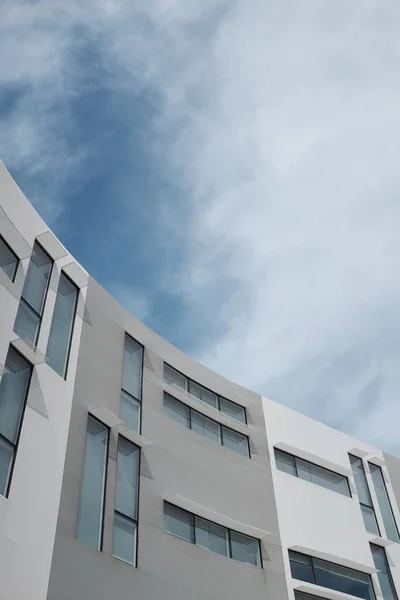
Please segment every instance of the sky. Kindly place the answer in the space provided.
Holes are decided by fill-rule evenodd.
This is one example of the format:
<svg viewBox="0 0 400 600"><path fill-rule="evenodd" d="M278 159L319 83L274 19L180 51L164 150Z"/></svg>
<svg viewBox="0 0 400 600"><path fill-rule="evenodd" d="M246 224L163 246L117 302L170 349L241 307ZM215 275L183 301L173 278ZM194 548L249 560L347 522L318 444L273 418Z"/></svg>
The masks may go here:
<svg viewBox="0 0 400 600"><path fill-rule="evenodd" d="M400 154L400 4L395 0L152 0L2 0L0 10L0 156L22 190L77 260L126 307L174 345L233 381L393 453L400 454L400 278Z"/></svg>

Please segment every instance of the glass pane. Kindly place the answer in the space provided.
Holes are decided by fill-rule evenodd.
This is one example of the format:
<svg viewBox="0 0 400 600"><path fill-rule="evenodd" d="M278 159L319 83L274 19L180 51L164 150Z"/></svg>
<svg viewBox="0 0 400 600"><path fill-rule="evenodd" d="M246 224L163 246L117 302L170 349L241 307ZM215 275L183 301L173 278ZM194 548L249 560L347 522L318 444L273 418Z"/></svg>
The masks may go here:
<svg viewBox="0 0 400 600"><path fill-rule="evenodd" d="M12 282L14 279L18 264L18 258L4 240L0 236L0 266Z"/></svg>
<svg viewBox="0 0 400 600"><path fill-rule="evenodd" d="M6 496L9 479L11 472L12 463L14 454L14 447L1 437L0 438L0 495Z"/></svg>
<svg viewBox="0 0 400 600"><path fill-rule="evenodd" d="M400 540L396 524L387 492L381 468L371 463L369 463L370 470L382 517L384 524L387 537L391 541L399 543Z"/></svg>
<svg viewBox="0 0 400 600"><path fill-rule="evenodd" d="M220 411L229 416L243 423L247 422L246 421L245 414L245 408L234 403L224 398L220 397L219 399L220 407Z"/></svg>
<svg viewBox="0 0 400 600"><path fill-rule="evenodd" d="M220 526L196 516L195 519L195 533L196 545L198 545L225 556L228 556L228 533L226 528Z"/></svg>
<svg viewBox="0 0 400 600"><path fill-rule="evenodd" d="M12 348L10 347L7 356L5 366L9 372L4 374L1 378L0 383L0 434L15 445L17 437L26 396L31 372L31 367L27 361Z"/></svg>
<svg viewBox="0 0 400 600"><path fill-rule="evenodd" d="M48 358L51 368L62 377L66 376L68 360L76 307L78 296L78 288L62 273L61 273L53 315L46 354Z"/></svg>
<svg viewBox="0 0 400 600"><path fill-rule="evenodd" d="M275 459L277 469L295 476L297 476L294 459L295 458L291 455L278 449L274 449Z"/></svg>
<svg viewBox="0 0 400 600"><path fill-rule="evenodd" d="M123 377L122 388L137 399L140 400L141 396L142 361L143 347L135 340L126 334L125 339L124 353L123 370Z"/></svg>
<svg viewBox="0 0 400 600"><path fill-rule="evenodd" d="M303 460L296 457L296 463L298 476L299 478L308 480L320 486L342 494L348 496L350 495L346 477L323 468Z"/></svg>
<svg viewBox="0 0 400 600"><path fill-rule="evenodd" d="M289 555L291 571L291 574L293 578L312 583L314 583L314 575L311 561L310 557L295 552L289 551Z"/></svg>
<svg viewBox="0 0 400 600"><path fill-rule="evenodd" d="M40 322L40 318L26 303L22 298L20 302L14 326L14 332L21 338L25 338L31 341L35 344L36 343Z"/></svg>
<svg viewBox="0 0 400 600"><path fill-rule="evenodd" d="M189 409L186 405L179 401L174 398L168 394L164 393L164 409L167 415L174 420L179 423L189 428L190 426Z"/></svg>
<svg viewBox="0 0 400 600"><path fill-rule="evenodd" d="M226 427L222 426L222 434L223 446L227 447L244 456L248 457L250 456L249 452L248 439L247 437Z"/></svg>
<svg viewBox="0 0 400 600"><path fill-rule="evenodd" d="M218 399L217 395L207 389L192 381L189 381L189 392L195 396L203 402L217 409L217 403Z"/></svg>
<svg viewBox="0 0 400 600"><path fill-rule="evenodd" d="M43 305L52 267L52 260L46 252L35 242L24 285L22 295L23 299L40 315L42 314Z"/></svg>
<svg viewBox="0 0 400 600"><path fill-rule="evenodd" d="M192 410L191 417L191 429L199 433L203 436L215 442L220 443L220 425L217 423L195 411Z"/></svg>
<svg viewBox="0 0 400 600"><path fill-rule="evenodd" d="M259 540L244 535L237 532L232 531L230 532L231 544L231 558L260 567L261 565Z"/></svg>
<svg viewBox="0 0 400 600"><path fill-rule="evenodd" d="M315 583L318 585L359 597L368 600L374 600L374 595L371 582L369 575L340 566L317 559L313 559L315 578Z"/></svg>
<svg viewBox="0 0 400 600"><path fill-rule="evenodd" d="M378 571L378 577L382 592L383 598L385 600L397 600L397 596L391 575L384 548L376 545L371 544L371 549L375 566Z"/></svg>
<svg viewBox="0 0 400 600"><path fill-rule="evenodd" d="M140 449L136 445L120 436L118 440L117 467L115 505L115 510L136 520L137 516L138 492L139 468Z"/></svg>
<svg viewBox="0 0 400 600"><path fill-rule="evenodd" d="M350 455L349 456L355 481L356 488L359 500L360 503L367 506L373 506L364 470L362 460L356 456Z"/></svg>
<svg viewBox="0 0 400 600"><path fill-rule="evenodd" d="M375 513L373 508L362 505L360 505L361 510L365 526L367 532L375 534L380 535L379 528L376 519Z"/></svg>
<svg viewBox="0 0 400 600"><path fill-rule="evenodd" d="M120 418L133 430L139 432L140 418L140 413L141 403L137 400L122 390L121 392L120 407Z"/></svg>
<svg viewBox="0 0 400 600"><path fill-rule="evenodd" d="M192 543L194 542L193 533L193 518L190 513L176 506L166 502L164 502L164 523L165 531L173 534Z"/></svg>
<svg viewBox="0 0 400 600"><path fill-rule="evenodd" d="M182 374L177 371L168 365L164 363L164 381L170 384L174 384L180 387L185 390L187 390L187 378Z"/></svg>
<svg viewBox="0 0 400 600"><path fill-rule="evenodd" d="M134 565L136 561L136 539L137 527L136 523L128 519L117 513L115 513L114 521L113 548L112 552L113 556L124 561Z"/></svg>
<svg viewBox="0 0 400 600"><path fill-rule="evenodd" d="M100 549L101 543L103 513L104 491L107 459L108 443L108 428L98 421L89 415L87 426L86 439L81 488L80 506L79 513L77 535L78 539L97 549Z"/></svg>
<svg viewBox="0 0 400 600"><path fill-rule="evenodd" d="M299 592L295 590L294 596L295 598L295 600L325 600L317 596L308 594L301 592Z"/></svg>

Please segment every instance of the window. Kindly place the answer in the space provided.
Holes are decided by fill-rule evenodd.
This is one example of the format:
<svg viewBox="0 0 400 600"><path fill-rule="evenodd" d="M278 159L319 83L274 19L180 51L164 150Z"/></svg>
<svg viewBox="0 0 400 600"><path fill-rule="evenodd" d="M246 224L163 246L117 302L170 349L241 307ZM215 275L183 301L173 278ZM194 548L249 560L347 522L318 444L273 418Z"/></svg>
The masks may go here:
<svg viewBox="0 0 400 600"><path fill-rule="evenodd" d="M366 531L380 536L380 533L370 493L366 477L362 460L359 457L349 454L350 461L355 481L356 488Z"/></svg>
<svg viewBox="0 0 400 600"><path fill-rule="evenodd" d="M133 430L139 432L140 428L142 376L143 348L144 347L127 334L125 334L123 370L120 409L120 418Z"/></svg>
<svg viewBox="0 0 400 600"><path fill-rule="evenodd" d="M361 598L365 600L375 600L375 596L370 575L355 570L289 550L289 555L292 577L304 581Z"/></svg>
<svg viewBox="0 0 400 600"><path fill-rule="evenodd" d="M165 531L191 543L236 560L256 566L261 567L260 544L259 540L229 529L193 514L168 502L164 501L164 525Z"/></svg>
<svg viewBox="0 0 400 600"><path fill-rule="evenodd" d="M73 282L62 272L61 272L49 337L47 349L47 355L51 368L61 377L66 378L71 343L79 290Z"/></svg>
<svg viewBox="0 0 400 600"><path fill-rule="evenodd" d="M109 435L109 429L102 423L89 414L87 424L86 439L81 488L80 504L78 521L77 538L96 549L101 549L102 539L103 517L103 512L105 493L106 472L108 451Z"/></svg>
<svg viewBox="0 0 400 600"><path fill-rule="evenodd" d="M10 346L7 356L5 364L7 371L1 378L0 383L0 494L4 496L8 496L11 479L11 475L16 455L18 441L20 434L32 369L31 365L17 352Z"/></svg>
<svg viewBox="0 0 400 600"><path fill-rule="evenodd" d="M230 400L219 396L203 386L193 381L164 362L164 381L171 385L176 385L210 406L216 409L222 413L238 421L247 424L246 410L244 407Z"/></svg>
<svg viewBox="0 0 400 600"><path fill-rule="evenodd" d="M136 445L120 436L118 440L117 465L117 472L115 498L114 531L113 540L113 556L131 564L136 565L137 528L138 508L138 495L140 463L140 450Z"/></svg>
<svg viewBox="0 0 400 600"><path fill-rule="evenodd" d="M378 572L378 577L383 597L383 600L399 600L397 595L387 559L385 549L379 545L370 544L372 554L375 566Z"/></svg>
<svg viewBox="0 0 400 600"><path fill-rule="evenodd" d="M165 392L164 393L164 408L165 412L170 418L205 437L246 457L251 458L248 437L242 434L224 426L194 410Z"/></svg>
<svg viewBox="0 0 400 600"><path fill-rule="evenodd" d="M321 597L304 593L303 592L299 592L295 590L294 593L295 600L325 600L321 598Z"/></svg>
<svg viewBox="0 0 400 600"><path fill-rule="evenodd" d="M44 305L52 268L53 261L50 257L37 242L35 242L26 277L18 310L14 326L15 333L21 338L25 338L36 344L43 313Z"/></svg>
<svg viewBox="0 0 400 600"><path fill-rule="evenodd" d="M274 450L275 455L276 467L280 470L295 476L301 479L309 481L323 487L339 493L346 496L350 496L350 491L347 477L294 456L276 448Z"/></svg>
<svg viewBox="0 0 400 600"><path fill-rule="evenodd" d="M19 260L15 253L11 249L2 237L0 237L0 266L5 273L12 282L15 280L15 276L18 268Z"/></svg>
<svg viewBox="0 0 400 600"><path fill-rule="evenodd" d="M382 470L379 466L369 463L370 470L379 506L381 512L386 533L388 539L394 542L400 543L398 528L394 516L387 490L383 476Z"/></svg>

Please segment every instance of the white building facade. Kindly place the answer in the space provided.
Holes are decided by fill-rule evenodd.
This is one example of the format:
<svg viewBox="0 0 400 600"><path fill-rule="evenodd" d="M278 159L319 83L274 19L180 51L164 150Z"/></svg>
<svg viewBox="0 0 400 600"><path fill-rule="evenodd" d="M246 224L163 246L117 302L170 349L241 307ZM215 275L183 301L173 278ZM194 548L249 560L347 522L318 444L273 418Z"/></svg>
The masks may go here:
<svg viewBox="0 0 400 600"><path fill-rule="evenodd" d="M178 600L257 599L284 600L398 600L400 589L400 517L397 503L400 493L400 460L239 386L200 365L158 336L120 305L90 277L61 244L26 199L4 166L0 164L0 600Z"/></svg>

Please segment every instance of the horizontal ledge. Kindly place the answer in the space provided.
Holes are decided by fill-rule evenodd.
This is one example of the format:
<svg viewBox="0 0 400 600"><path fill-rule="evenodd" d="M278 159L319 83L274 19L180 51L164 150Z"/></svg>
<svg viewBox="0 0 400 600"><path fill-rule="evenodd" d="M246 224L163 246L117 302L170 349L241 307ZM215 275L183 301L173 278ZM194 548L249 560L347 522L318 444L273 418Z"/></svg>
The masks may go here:
<svg viewBox="0 0 400 600"><path fill-rule="evenodd" d="M289 547L289 550L307 555L311 557L326 561L337 565L342 566L365 573L369 574L373 574L377 572L376 568L348 559L316 550L304 547L299 545Z"/></svg>
<svg viewBox="0 0 400 600"><path fill-rule="evenodd" d="M278 449L293 455L297 457L308 461L316 465L345 476L349 478L353 475L352 471L342 466L327 460L317 455L312 454L296 447L290 445L283 442L279 442L273 446Z"/></svg>
<svg viewBox="0 0 400 600"><path fill-rule="evenodd" d="M333 590L320 586L315 585L308 583L300 582L299 580L293 580L295 584L294 590L296 591L305 593L316 597L316 600L320 599L333 600L360 600L358 597L345 593ZM300 583L297 586L297 581Z"/></svg>
<svg viewBox="0 0 400 600"><path fill-rule="evenodd" d="M386 547L392 545L394 542L391 541L380 537L381 536L377 536L371 535L368 540L369 542L370 543L384 547Z"/></svg>
<svg viewBox="0 0 400 600"><path fill-rule="evenodd" d="M165 500L181 508L201 517L238 532L260 540L271 534L271 532L243 523L200 505L177 494L172 494L163 498Z"/></svg>

